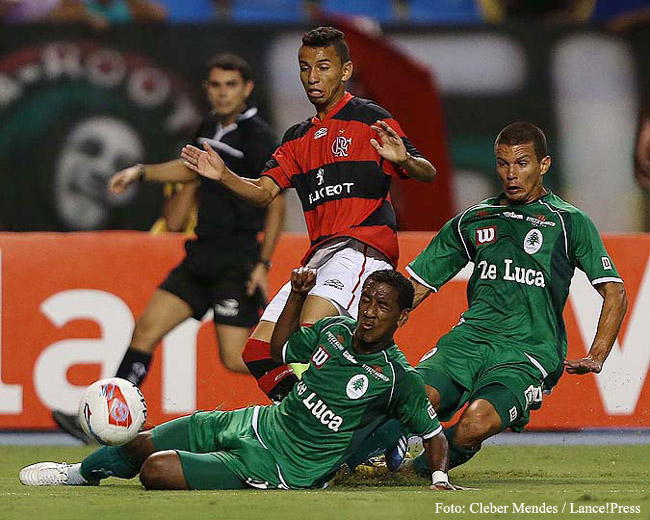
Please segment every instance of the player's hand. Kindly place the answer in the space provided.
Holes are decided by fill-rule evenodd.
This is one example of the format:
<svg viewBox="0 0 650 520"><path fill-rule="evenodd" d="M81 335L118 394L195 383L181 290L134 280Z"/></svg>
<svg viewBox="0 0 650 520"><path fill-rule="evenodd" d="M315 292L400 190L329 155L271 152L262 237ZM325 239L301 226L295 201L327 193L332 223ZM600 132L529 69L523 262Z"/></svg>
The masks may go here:
<svg viewBox="0 0 650 520"><path fill-rule="evenodd" d="M378 134L379 140L371 138L370 142L380 156L394 163L400 164L408 159L407 150L401 137L384 121L378 120L370 127Z"/></svg>
<svg viewBox="0 0 650 520"><path fill-rule="evenodd" d="M291 277L291 282L292 292L300 294L307 295L311 289L316 285L317 271L315 270L304 267L300 267L293 270Z"/></svg>
<svg viewBox="0 0 650 520"><path fill-rule="evenodd" d="M267 298L268 290L267 267L262 263L258 263L252 270L246 285L247 296L252 296L259 287L265 301Z"/></svg>
<svg viewBox="0 0 650 520"><path fill-rule="evenodd" d="M603 366L602 362L597 361L588 355L586 357L574 360L565 360L564 363L565 369L567 373L581 375L588 373L600 373Z"/></svg>
<svg viewBox="0 0 650 520"><path fill-rule="evenodd" d="M141 169L141 165L135 165L122 170L113 175L109 181L108 186L109 191L114 194L123 194L129 185L139 180Z"/></svg>
<svg viewBox="0 0 650 520"><path fill-rule="evenodd" d="M430 489L434 491L454 491L465 490L466 488L450 483L452 482L447 482L441 481L431 485Z"/></svg>
<svg viewBox="0 0 650 520"><path fill-rule="evenodd" d="M224 162L216 151L207 143L203 143L203 150L188 144L182 148L181 157L184 161L185 166L203 176L215 180L220 180L225 173L226 167Z"/></svg>

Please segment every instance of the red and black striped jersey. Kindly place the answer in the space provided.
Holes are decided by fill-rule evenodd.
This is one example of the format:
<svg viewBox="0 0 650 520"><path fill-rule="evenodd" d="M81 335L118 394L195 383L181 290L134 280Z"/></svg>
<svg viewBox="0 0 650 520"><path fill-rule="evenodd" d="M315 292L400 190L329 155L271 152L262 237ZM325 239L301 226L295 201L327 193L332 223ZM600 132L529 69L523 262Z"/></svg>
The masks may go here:
<svg viewBox="0 0 650 520"><path fill-rule="evenodd" d="M352 237L380 251L396 266L399 255L395 213L390 200L389 190L392 177L407 177L403 169L381 157L370 143L371 138L379 139L370 126L378 120L384 120L401 136L409 152L416 157L423 157L407 138L396 120L384 109L372 101L356 97L346 93L341 101L321 119L314 117L291 127L285 134L281 145L267 163L262 175L269 176L282 190L294 186L301 201L311 244L302 262L307 261L314 251L326 242L339 237Z"/></svg>

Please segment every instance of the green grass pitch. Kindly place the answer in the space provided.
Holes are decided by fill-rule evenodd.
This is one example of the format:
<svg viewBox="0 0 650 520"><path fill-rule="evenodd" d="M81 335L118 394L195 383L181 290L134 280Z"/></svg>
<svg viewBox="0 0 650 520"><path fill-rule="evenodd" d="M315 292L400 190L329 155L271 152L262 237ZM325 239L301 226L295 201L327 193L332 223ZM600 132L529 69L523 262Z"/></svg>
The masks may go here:
<svg viewBox="0 0 650 520"><path fill-rule="evenodd" d="M408 474L363 478L354 475L327 490L311 491L234 491L147 492L142 489L137 478L131 481L109 479L97 487L24 487L17 478L20 467L37 461L50 460L78 461L90 452L89 448L33 446L26 447L0 446L0 520L46 519L87 520L177 519L288 520L402 519L469 518L479 520L493 518L512 519L621 519L648 520L650 516L650 446L636 446L489 446L465 466L451 472L452 481L475 490L452 492L433 492L428 490L427 482Z"/></svg>

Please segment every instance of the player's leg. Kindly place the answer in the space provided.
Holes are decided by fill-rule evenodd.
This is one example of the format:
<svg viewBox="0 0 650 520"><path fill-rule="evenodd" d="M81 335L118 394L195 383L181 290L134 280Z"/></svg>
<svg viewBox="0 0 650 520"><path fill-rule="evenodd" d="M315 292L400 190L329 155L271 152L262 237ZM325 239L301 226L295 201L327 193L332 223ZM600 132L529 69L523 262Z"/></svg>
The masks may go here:
<svg viewBox="0 0 650 520"><path fill-rule="evenodd" d="M247 294L247 284L250 274L250 269L237 264L231 268L225 269L222 275L213 279L212 283L214 320L219 348L220 358L225 367L232 371L242 373L250 373L242 358L243 351L252 329L257 325L266 304L266 299L259 287L252 296Z"/></svg>
<svg viewBox="0 0 650 520"><path fill-rule="evenodd" d="M99 481L110 476L127 479L131 479L136 476L147 457L156 451L152 437L152 430L141 433L132 441L123 446L104 446L98 449L88 456L80 463L72 464L49 462L33 464L22 469L19 476L21 482L26 485L97 485ZM176 422L176 437L181 438L187 434L187 422L189 418L183 418L171 422ZM166 423L160 427L171 428Z"/></svg>
<svg viewBox="0 0 650 520"><path fill-rule="evenodd" d="M140 476L141 483L146 489L185 490L212 490L217 489L222 490L243 489L248 486L220 459L212 453L194 453L170 450L156 453L147 458L141 469Z"/></svg>
<svg viewBox="0 0 650 520"><path fill-rule="evenodd" d="M248 368L242 358L242 353L250 334L250 329L246 327L241 327L229 325L216 325L216 334L219 347L219 353L221 361L226 368L231 371L241 373L250 373Z"/></svg>

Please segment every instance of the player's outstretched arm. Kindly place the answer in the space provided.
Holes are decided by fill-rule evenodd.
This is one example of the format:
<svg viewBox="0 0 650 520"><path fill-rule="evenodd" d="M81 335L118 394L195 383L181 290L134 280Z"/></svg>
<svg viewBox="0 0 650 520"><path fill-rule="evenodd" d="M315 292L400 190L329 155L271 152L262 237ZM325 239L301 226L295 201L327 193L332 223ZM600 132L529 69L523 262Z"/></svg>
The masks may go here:
<svg viewBox="0 0 650 520"><path fill-rule="evenodd" d="M218 181L231 192L252 204L267 207L281 190L269 177L263 177L254 180L241 177L229 169L216 151L209 144L203 143L203 150L188 144L182 149L181 157L186 167L202 176Z"/></svg>
<svg viewBox="0 0 650 520"><path fill-rule="evenodd" d="M428 439L423 440L423 444L425 451L425 456L432 475L432 483L430 489L439 491L448 490L453 490L458 489L449 480L447 473L448 465L448 443L444 433L441 432Z"/></svg>
<svg viewBox="0 0 650 520"><path fill-rule="evenodd" d="M180 159L157 164L138 164L122 170L113 175L109 181L108 186L109 191L115 194L119 194L124 193L128 186L138 181L158 182L162 183L169 182L179 182L184 183L196 181L198 177L195 173L186 167Z"/></svg>
<svg viewBox="0 0 650 520"><path fill-rule="evenodd" d="M624 284L615 282L606 282L596 286L596 290L600 293L604 300L595 336L587 357L573 360L565 360L566 373L582 375L590 372L599 373L602 369L603 365L609 354L620 329L627 307L627 299Z"/></svg>
<svg viewBox="0 0 650 520"><path fill-rule="evenodd" d="M282 349L285 344L291 335L299 329L300 325L300 316L302 308L310 290L315 286L317 274L315 270L304 267L301 267L293 270L291 277L291 292L274 328L271 340L271 355L274 361L282 363Z"/></svg>
<svg viewBox="0 0 650 520"><path fill-rule="evenodd" d="M421 157L414 157L408 152L402 139L397 132L384 121L378 120L370 127L377 133L379 140L371 138L370 143L381 156L405 169L409 177L425 182L432 182L436 174L436 169L428 160Z"/></svg>

